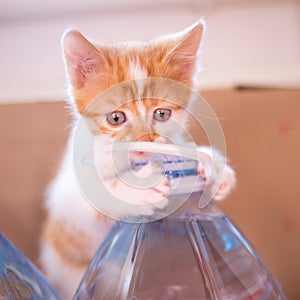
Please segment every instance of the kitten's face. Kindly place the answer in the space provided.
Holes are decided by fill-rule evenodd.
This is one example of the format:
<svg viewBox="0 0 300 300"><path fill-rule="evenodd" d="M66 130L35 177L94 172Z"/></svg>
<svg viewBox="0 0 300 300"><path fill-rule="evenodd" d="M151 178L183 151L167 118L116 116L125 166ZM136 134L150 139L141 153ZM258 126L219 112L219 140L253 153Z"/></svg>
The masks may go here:
<svg viewBox="0 0 300 300"><path fill-rule="evenodd" d="M197 23L183 32L163 37L147 43L128 43L103 46L93 45L78 32L74 30L66 32L63 39L64 54L70 83L70 90L78 111L87 119L93 132L104 137L108 142L123 141L147 141L168 143L172 137L178 133L178 125L184 126L187 119L187 114L184 109L188 105L189 96L175 103L165 99L164 95L173 92L164 86L155 87L146 80L152 78L162 78L182 83L189 87L193 87L193 76L195 72L197 60L197 55L203 27L202 23ZM118 91L118 95L94 101L103 91L128 81L127 87L123 89L124 95Z"/></svg>
<svg viewBox="0 0 300 300"><path fill-rule="evenodd" d="M89 121L94 120L93 125L96 124L95 129L97 128L105 143L120 142L143 141L151 142L172 143L172 139L178 132L178 127L182 125L186 120L186 113L181 107L173 103L167 101L155 99L140 99L127 102L111 112L111 110L95 118L95 116Z"/></svg>

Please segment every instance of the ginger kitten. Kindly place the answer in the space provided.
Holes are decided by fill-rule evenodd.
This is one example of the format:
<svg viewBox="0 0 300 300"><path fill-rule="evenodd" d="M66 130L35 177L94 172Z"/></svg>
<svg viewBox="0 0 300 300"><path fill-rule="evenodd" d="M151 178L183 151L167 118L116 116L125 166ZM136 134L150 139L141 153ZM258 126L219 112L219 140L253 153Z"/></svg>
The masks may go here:
<svg viewBox="0 0 300 300"><path fill-rule="evenodd" d="M62 38L63 51L69 85L70 100L74 109L75 120L74 129L81 115L91 124L96 116L102 120L99 124L99 131L91 130L88 134L98 134L105 143L140 141L168 143L168 137L172 139L178 133L172 126L171 119L185 126L187 119L183 109L189 105L188 101L181 103L181 106L168 103L160 99L144 99L140 94L138 98L131 102L123 101L127 97L111 100L105 100L101 105L89 110L89 114L84 114L88 107L100 93L116 85L129 80L136 81L136 88L141 89L145 88L139 84L138 80L151 77L169 79L183 84L190 88L194 88L194 76L197 71L198 55L200 42L203 31L203 22L198 22L184 31L177 33L160 37L147 43L141 42L134 42L106 45L94 45L76 30L67 30ZM44 227L41 250L41 262L45 273L50 282L56 287L63 299L71 299L96 251L113 223L109 218L101 214L88 203L78 187L74 173L72 161L73 131L70 138L60 170L57 176L48 189L46 207L48 214ZM234 172L226 165L224 177L216 198L223 199L231 189L235 181ZM147 197L167 196L168 188L165 182L156 188L147 192ZM120 193L132 195L130 188L114 179L113 187ZM214 172L221 172L220 166L216 165ZM207 152L210 148L198 148ZM151 89L151 85L146 88Z"/></svg>

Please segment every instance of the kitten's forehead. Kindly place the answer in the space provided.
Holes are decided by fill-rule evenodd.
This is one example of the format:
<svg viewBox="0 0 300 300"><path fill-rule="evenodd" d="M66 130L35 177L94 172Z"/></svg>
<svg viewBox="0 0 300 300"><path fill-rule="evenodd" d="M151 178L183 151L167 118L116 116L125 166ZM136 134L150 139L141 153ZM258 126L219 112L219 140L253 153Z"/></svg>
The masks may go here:
<svg viewBox="0 0 300 300"><path fill-rule="evenodd" d="M159 108L169 108L173 110L177 110L181 108L185 109L189 103L190 95L190 89L182 88L173 82L168 81L155 78L148 78L131 80L119 85L116 85L107 92L102 93L90 104L85 116L87 117L100 116L104 116L115 111L122 110L127 110L132 113L130 114L144 116L153 113L154 109ZM134 66L134 71L139 71L138 75L143 75L142 70L138 70L136 62Z"/></svg>
<svg viewBox="0 0 300 300"><path fill-rule="evenodd" d="M130 116L136 118L141 118L141 120L146 120L149 116L151 121L153 113L156 109L161 108L168 108L174 111L178 111L182 108L180 106L176 104L162 99L152 98L138 98L140 99L135 99L130 101L126 101L119 106L115 110L123 111L129 113Z"/></svg>
<svg viewBox="0 0 300 300"><path fill-rule="evenodd" d="M147 70L142 66L139 59L135 59L135 61L130 61L129 64L129 69L128 71L131 77L136 81L134 83L135 87L136 97L134 97L138 100L142 99L144 93L145 85L145 80L148 76ZM143 111L143 105L139 104L141 110Z"/></svg>
<svg viewBox="0 0 300 300"><path fill-rule="evenodd" d="M144 79L149 76L148 75L147 70L142 66L140 60L138 59L134 59L136 60L130 60L129 63L129 69L128 71L130 76L133 79L140 80L137 82L138 84L142 82L142 79Z"/></svg>

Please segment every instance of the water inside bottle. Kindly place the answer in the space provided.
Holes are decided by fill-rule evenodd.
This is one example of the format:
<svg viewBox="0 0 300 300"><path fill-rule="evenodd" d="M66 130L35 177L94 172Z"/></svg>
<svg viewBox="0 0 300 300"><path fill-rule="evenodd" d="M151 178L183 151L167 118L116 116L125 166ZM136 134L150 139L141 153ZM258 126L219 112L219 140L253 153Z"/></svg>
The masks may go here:
<svg viewBox="0 0 300 300"><path fill-rule="evenodd" d="M122 300L137 299L141 300L160 299L226 299L230 300L271 299L285 299L281 289L272 276L261 262L251 247L241 234L228 218L220 212L206 213L177 212L168 217L155 221L141 224L117 223L103 244L91 265L77 294L75 299L108 299Z"/></svg>

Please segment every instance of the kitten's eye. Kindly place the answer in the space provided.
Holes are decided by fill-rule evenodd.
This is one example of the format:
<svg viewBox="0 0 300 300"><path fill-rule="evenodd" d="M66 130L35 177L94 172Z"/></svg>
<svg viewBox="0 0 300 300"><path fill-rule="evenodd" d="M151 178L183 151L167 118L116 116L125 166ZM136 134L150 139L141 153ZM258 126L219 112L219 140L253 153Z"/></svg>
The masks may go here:
<svg viewBox="0 0 300 300"><path fill-rule="evenodd" d="M166 121L170 118L171 114L171 109L161 108L157 109L156 109L153 114L153 118L158 121L162 122Z"/></svg>
<svg viewBox="0 0 300 300"><path fill-rule="evenodd" d="M107 114L106 119L109 124L113 126L118 126L122 124L126 121L126 117L124 113L120 111L116 111L109 114Z"/></svg>

